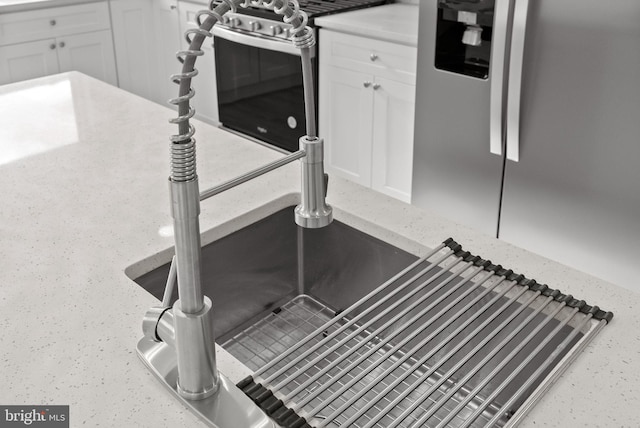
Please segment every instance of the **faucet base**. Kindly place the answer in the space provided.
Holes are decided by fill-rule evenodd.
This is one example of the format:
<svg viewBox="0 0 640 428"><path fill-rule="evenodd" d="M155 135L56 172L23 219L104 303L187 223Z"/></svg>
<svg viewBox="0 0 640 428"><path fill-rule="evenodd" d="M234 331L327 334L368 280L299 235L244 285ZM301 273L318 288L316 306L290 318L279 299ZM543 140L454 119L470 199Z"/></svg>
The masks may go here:
<svg viewBox="0 0 640 428"><path fill-rule="evenodd" d="M263 428L275 428L278 426L238 388L220 372L219 377L219 388L215 394L202 400L189 400L180 395L177 388L178 371L175 350L167 344L143 337L137 344L137 352L142 361L150 370L180 401L183 405L189 408L204 422L210 427L219 428L235 428L240 427Z"/></svg>
<svg viewBox="0 0 640 428"><path fill-rule="evenodd" d="M177 300L173 306L173 313L175 333L175 344L173 348L177 358L178 372L177 389L180 395L189 400L200 400L213 395L218 389L218 373L216 365L213 333L212 328L212 302L206 295L203 299L204 305L202 309L195 313L186 313L181 310L181 300Z"/></svg>

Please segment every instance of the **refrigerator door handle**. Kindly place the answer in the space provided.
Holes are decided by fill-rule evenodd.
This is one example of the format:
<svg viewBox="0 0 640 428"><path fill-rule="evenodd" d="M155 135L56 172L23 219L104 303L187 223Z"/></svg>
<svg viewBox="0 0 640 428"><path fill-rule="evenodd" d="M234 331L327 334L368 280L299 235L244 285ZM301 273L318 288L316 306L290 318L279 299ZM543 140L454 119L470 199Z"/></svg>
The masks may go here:
<svg viewBox="0 0 640 428"><path fill-rule="evenodd" d="M506 128L507 126L506 147L506 151L507 159L518 162L520 157L520 133L521 101L523 66L524 53L527 19L530 0L516 0L514 11L509 70L507 113Z"/></svg>
<svg viewBox="0 0 640 428"><path fill-rule="evenodd" d="M503 106L505 86L505 68L507 36L509 21L509 12L512 0L496 0L491 58L490 57L491 69L490 98L490 152L497 155L503 156L504 127Z"/></svg>

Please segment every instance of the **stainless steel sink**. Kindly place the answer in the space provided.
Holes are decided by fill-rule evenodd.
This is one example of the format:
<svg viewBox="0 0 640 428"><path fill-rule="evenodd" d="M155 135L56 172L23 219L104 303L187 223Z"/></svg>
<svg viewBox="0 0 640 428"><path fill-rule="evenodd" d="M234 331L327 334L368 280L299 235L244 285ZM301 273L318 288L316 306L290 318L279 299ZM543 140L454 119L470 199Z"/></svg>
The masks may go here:
<svg viewBox="0 0 640 428"><path fill-rule="evenodd" d="M203 247L203 290L214 302L214 329L218 343L255 372L242 386L246 393L280 424L287 417L302 417L313 427L457 427L514 426L610 318L610 314L464 251L454 241L447 241L422 259L337 221L325 229L300 229L294 224L291 206ZM169 268L169 263L137 278L136 282L161 300Z"/></svg>
<svg viewBox="0 0 640 428"><path fill-rule="evenodd" d="M334 312L345 308L418 258L411 254L338 221L322 229L306 229L298 227L293 220L293 207L287 207L238 231L213 242L202 249L203 293L212 299L214 308L214 331L218 344L224 344L237 333L266 315L280 310L297 296L302 296L297 302L316 302ZM133 280L156 297L162 299L170 264L167 263ZM172 299L177 299L177 289Z"/></svg>

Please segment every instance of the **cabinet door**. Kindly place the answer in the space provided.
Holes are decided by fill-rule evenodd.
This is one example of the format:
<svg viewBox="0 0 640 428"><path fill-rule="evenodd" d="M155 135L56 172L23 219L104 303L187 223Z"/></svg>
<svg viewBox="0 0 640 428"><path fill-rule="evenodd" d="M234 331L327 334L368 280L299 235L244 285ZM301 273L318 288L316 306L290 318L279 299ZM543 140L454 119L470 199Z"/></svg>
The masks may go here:
<svg viewBox="0 0 640 428"><path fill-rule="evenodd" d="M415 86L377 77L375 82L372 86L375 94L374 99L372 163L372 188L406 202L410 202L412 170L415 99Z"/></svg>
<svg viewBox="0 0 640 428"><path fill-rule="evenodd" d="M329 66L321 68L320 73L319 118L319 133L325 142L325 161L328 171L338 174L366 186L371 186L371 151L373 96L372 81L373 77L367 74Z"/></svg>
<svg viewBox="0 0 640 428"><path fill-rule="evenodd" d="M217 125L219 124L219 120L217 98L217 91L213 45L213 41L207 38L201 47L205 54L197 59L196 64L199 74L192 81L192 85L197 95L192 99L191 105L196 109L196 117ZM187 29L196 27L195 18L197 12L204 9L203 5L186 2L179 2L179 14L180 34L184 34ZM182 37L183 48L186 49L188 45L186 39Z"/></svg>
<svg viewBox="0 0 640 428"><path fill-rule="evenodd" d="M78 71L104 81L113 85L117 85L117 73L115 63L112 38L109 30L67 36L57 39L57 50L60 67L60 71Z"/></svg>
<svg viewBox="0 0 640 428"><path fill-rule="evenodd" d="M176 84L171 81L170 76L180 72L181 68L181 64L176 57L176 53L181 49L178 11L177 0L154 0L153 3L154 38L152 42L155 53L157 72L156 76L157 82L157 87L153 98L156 102L167 105L168 100L177 96L178 92L178 88Z"/></svg>
<svg viewBox="0 0 640 428"><path fill-rule="evenodd" d="M154 40L154 29L152 17L152 0L111 0L112 29L116 55L119 86L123 89L148 99L156 99L153 95L157 85L154 76L156 72Z"/></svg>
<svg viewBox="0 0 640 428"><path fill-rule="evenodd" d="M4 46L0 48L0 84L5 84L13 82L35 78L57 73L59 70L56 48L56 44L54 39Z"/></svg>

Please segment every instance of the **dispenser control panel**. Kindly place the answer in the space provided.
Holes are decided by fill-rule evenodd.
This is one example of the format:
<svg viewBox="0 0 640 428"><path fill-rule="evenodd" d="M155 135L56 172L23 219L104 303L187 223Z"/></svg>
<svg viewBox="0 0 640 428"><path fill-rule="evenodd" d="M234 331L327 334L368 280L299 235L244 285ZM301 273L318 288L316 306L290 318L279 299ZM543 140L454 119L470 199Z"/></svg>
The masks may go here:
<svg viewBox="0 0 640 428"><path fill-rule="evenodd" d="M489 74L491 46L495 0L438 0L437 33L435 55L435 68L486 80Z"/></svg>

